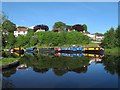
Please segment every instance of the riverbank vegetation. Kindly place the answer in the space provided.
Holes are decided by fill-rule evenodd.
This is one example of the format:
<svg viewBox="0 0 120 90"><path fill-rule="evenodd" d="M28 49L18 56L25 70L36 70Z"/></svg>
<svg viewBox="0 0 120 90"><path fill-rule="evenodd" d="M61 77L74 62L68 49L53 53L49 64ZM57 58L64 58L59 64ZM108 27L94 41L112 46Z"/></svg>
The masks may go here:
<svg viewBox="0 0 120 90"><path fill-rule="evenodd" d="M14 62L18 61L19 58L2 58L2 65L5 65L10 64Z"/></svg>
<svg viewBox="0 0 120 90"><path fill-rule="evenodd" d="M3 35L3 38L6 38L7 42L7 44L4 44L5 49L6 48L15 47L34 47L32 46L41 47L39 46L44 47L51 47L60 46L58 47L63 46L72 46L73 44L76 45L80 46L81 44L81 46L90 44L90 40L88 36L84 35L81 33L76 31L68 32L62 31L64 32L58 33L50 31L46 32L39 32L35 33L31 31L29 32L28 33L28 34L24 36L23 35L16 37L15 38L13 34L10 34L4 37Z"/></svg>
<svg viewBox="0 0 120 90"><path fill-rule="evenodd" d="M101 44L102 47L104 47L105 51L106 54L117 55L119 55L120 44L119 40L120 42L120 34L119 36L120 32L120 27L119 25L117 29L111 28L104 34L104 38Z"/></svg>

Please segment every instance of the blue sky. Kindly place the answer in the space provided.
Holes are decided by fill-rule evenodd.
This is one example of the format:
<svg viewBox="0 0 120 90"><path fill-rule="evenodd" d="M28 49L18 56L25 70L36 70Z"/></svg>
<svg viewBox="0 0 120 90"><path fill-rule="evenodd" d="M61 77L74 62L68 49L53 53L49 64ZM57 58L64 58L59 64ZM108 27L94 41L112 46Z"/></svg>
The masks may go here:
<svg viewBox="0 0 120 90"><path fill-rule="evenodd" d="M118 3L116 2L73 2L75 3L71 2L3 2L2 5L2 10L7 14L9 18L8 19L12 21L14 23L20 26L23 26L30 27L35 25L42 24L48 25L51 30L55 22L60 21L61 21L67 24L67 25L82 24L86 24L88 27L88 31L91 33L99 32L103 33L107 31L108 29L112 27L117 28L118 22Z"/></svg>

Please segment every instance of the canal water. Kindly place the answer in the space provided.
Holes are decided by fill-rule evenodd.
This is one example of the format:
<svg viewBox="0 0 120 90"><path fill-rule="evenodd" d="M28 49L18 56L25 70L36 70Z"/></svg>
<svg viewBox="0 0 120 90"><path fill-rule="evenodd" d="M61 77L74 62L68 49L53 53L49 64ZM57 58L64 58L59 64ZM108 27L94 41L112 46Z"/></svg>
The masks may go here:
<svg viewBox="0 0 120 90"><path fill-rule="evenodd" d="M31 53L27 52L22 55L16 54L10 54L9 52L5 53L4 51L3 56L9 58L20 58L19 66L18 66L11 68L2 70L2 87L5 88L118 88L118 79L120 75L120 73L118 69L118 64L120 61L118 56L104 55L92 55L86 54L88 55L81 53L83 54L71 54L59 53L55 54L45 53Z"/></svg>

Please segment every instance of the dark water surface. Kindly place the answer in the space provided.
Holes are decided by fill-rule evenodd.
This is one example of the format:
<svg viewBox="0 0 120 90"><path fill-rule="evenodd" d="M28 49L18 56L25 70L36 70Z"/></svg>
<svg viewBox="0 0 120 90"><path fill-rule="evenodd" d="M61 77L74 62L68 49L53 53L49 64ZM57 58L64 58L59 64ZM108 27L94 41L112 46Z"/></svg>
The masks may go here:
<svg viewBox="0 0 120 90"><path fill-rule="evenodd" d="M66 56L64 55L66 54L60 54L64 56L56 56L48 54L39 54L41 53L35 54L31 53L28 53L24 54L20 59L20 65L26 66L28 67L20 68L20 66L9 69L4 70L2 71L3 83L3 88L9 87L12 88L118 88L118 78L120 75L119 69L118 68L118 64L120 61L119 59L120 57L116 56L105 55L104 57L89 57L82 55L76 56L78 55L73 55L71 58L70 55ZM4 53L4 56L12 57L16 57L15 55L11 55L13 56Z"/></svg>

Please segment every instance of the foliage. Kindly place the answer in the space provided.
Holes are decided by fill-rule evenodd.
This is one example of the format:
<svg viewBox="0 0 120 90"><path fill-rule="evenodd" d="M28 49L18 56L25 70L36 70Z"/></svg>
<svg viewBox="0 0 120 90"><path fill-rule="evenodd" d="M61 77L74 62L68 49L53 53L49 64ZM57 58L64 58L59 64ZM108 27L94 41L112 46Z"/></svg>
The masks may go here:
<svg viewBox="0 0 120 90"><path fill-rule="evenodd" d="M59 22L55 22L54 26L53 24L53 29L57 29L58 28L62 31L66 30L66 24L60 21Z"/></svg>
<svg viewBox="0 0 120 90"><path fill-rule="evenodd" d="M117 47L120 47L120 26L118 26L118 28L116 30L116 36L115 34L116 39L116 43L115 43Z"/></svg>
<svg viewBox="0 0 120 90"><path fill-rule="evenodd" d="M74 32L65 32L57 33L49 31L50 32L44 32L46 33L41 32L40 31L37 35L40 45L44 44L43 45L45 44L49 46L59 46L67 44L73 45L74 44L80 44L78 45L84 44L88 44L90 41L88 36L81 34L83 33L76 32L72 31Z"/></svg>
<svg viewBox="0 0 120 90"><path fill-rule="evenodd" d="M104 38L102 42L101 46L104 46L104 48L110 48L108 49L112 48L115 48L120 47L120 42L119 44L120 36L119 37L120 30L120 26L117 26L119 27L115 30L114 28L110 28L104 35Z"/></svg>
<svg viewBox="0 0 120 90"><path fill-rule="evenodd" d="M9 31L7 32L12 32L13 33L16 29L16 25L12 22L9 20L5 20L2 25L2 29L5 30Z"/></svg>
<svg viewBox="0 0 120 90"><path fill-rule="evenodd" d="M19 26L16 28L27 28L24 26Z"/></svg>
<svg viewBox="0 0 120 90"><path fill-rule="evenodd" d="M6 19L7 21L8 17L4 12L0 12L0 18L1 16L0 24L2 24Z"/></svg>
<svg viewBox="0 0 120 90"><path fill-rule="evenodd" d="M34 57L30 55L26 55L24 56L20 59L20 63L26 63L27 65L28 66L33 67L35 70L35 72L37 68L37 72L40 71L38 72L42 72L46 71L45 72L50 68L52 68L55 74L59 76L63 75L64 73L69 71L73 71L79 73L88 71L87 70L86 66L87 67L89 64L89 58L85 57L56 57L44 56L40 54L38 54ZM85 65L86 67L84 67Z"/></svg>
<svg viewBox="0 0 120 90"><path fill-rule="evenodd" d="M90 43L90 40L88 36L84 35L81 33L76 31L68 32L62 31L64 32L56 33L51 31L47 32L37 32L35 33L31 31L32 32L28 32L27 35L21 35L15 38L13 35L14 34L10 34L6 37L9 37L4 39L8 40L7 47L13 46L16 47L31 47L36 45L37 46L46 46L51 47L52 45L52 47L56 46L71 45L75 44L78 45L86 45Z"/></svg>
<svg viewBox="0 0 120 90"><path fill-rule="evenodd" d="M7 40L7 44L10 48L12 46L13 48L16 41L16 39L14 35L12 34L14 33L9 33L6 38Z"/></svg>
<svg viewBox="0 0 120 90"><path fill-rule="evenodd" d="M8 47L14 47L16 40L15 35L14 37L13 33L9 33L8 35L4 34L2 34L2 44L3 48Z"/></svg>
<svg viewBox="0 0 120 90"><path fill-rule="evenodd" d="M85 33L87 30L87 25L85 24L81 25L83 26Z"/></svg>
<svg viewBox="0 0 120 90"><path fill-rule="evenodd" d="M103 65L106 67L104 69L108 71L109 73L113 74L113 75L117 73L120 78L120 68L119 67L120 63L120 59L119 61L120 56L106 55L105 56L103 61Z"/></svg>
<svg viewBox="0 0 120 90"><path fill-rule="evenodd" d="M39 29L44 29L42 30L48 31L49 29L50 28L46 25L38 25L34 27L34 32L35 32Z"/></svg>
<svg viewBox="0 0 120 90"><path fill-rule="evenodd" d="M2 58L2 65L9 64L14 62L18 60L20 58Z"/></svg>

